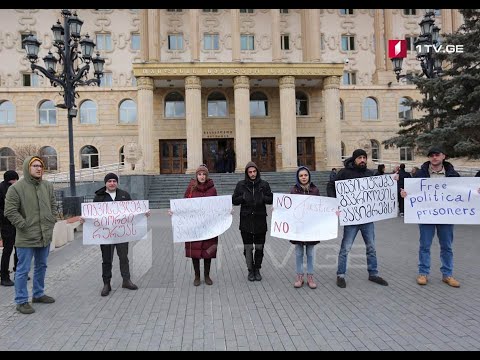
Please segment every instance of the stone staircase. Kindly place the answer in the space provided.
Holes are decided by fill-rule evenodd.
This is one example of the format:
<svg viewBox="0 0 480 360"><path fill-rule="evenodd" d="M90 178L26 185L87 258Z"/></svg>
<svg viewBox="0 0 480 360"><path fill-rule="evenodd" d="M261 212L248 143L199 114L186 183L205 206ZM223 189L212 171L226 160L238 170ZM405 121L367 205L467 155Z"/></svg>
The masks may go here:
<svg viewBox="0 0 480 360"><path fill-rule="evenodd" d="M166 175L155 175L151 182L148 194L148 198L151 209L170 208L170 199L176 199L183 198L186 188L190 180L194 175L190 174L170 174ZM262 179L268 181L273 192L280 193L289 193L291 187L295 182L295 172L266 172L261 174ZM209 175L213 179L218 195L232 195L237 182L245 178L244 173L213 173ZM311 174L313 183L319 187L321 196L326 196L326 186L329 176L329 171L312 171Z"/></svg>

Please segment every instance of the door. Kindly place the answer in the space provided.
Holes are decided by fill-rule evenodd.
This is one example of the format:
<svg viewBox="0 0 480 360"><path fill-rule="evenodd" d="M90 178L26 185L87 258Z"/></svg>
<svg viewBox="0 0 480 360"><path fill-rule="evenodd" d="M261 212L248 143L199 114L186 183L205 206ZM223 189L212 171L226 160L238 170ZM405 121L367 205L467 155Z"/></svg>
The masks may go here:
<svg viewBox="0 0 480 360"><path fill-rule="evenodd" d="M251 156L252 160L258 167L261 172L269 172L276 171L275 158L275 138L251 138Z"/></svg>
<svg viewBox="0 0 480 360"><path fill-rule="evenodd" d="M160 174L185 174L187 167L187 145L185 140L160 140Z"/></svg>
<svg viewBox="0 0 480 360"><path fill-rule="evenodd" d="M315 137L307 137L305 138L297 138L297 166L307 166L311 171L315 171Z"/></svg>
<svg viewBox="0 0 480 360"><path fill-rule="evenodd" d="M226 138L221 139L204 139L202 143L203 147L203 160L210 172L215 173L219 173L234 172L234 166L235 162L233 148L234 139Z"/></svg>

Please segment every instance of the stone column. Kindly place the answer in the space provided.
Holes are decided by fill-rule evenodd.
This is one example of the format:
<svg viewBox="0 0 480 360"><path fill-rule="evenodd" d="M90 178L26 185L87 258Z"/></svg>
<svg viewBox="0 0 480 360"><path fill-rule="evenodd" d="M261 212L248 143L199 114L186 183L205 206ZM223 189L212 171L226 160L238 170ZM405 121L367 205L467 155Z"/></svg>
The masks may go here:
<svg viewBox="0 0 480 360"><path fill-rule="evenodd" d="M190 19L190 33L191 55L191 61L200 61L200 51L199 47L200 43L199 36L199 9L189 9Z"/></svg>
<svg viewBox="0 0 480 360"><path fill-rule="evenodd" d="M309 57L309 61L313 62L317 62L317 63L321 61L320 56L320 41L321 43L320 36L321 35L320 28L320 9L308 9L307 11L309 22L308 20L309 28L308 26L309 33L308 40L310 52Z"/></svg>
<svg viewBox="0 0 480 360"><path fill-rule="evenodd" d="M385 71L385 48L384 44L385 44L384 34L382 30L382 26L383 10L381 9L374 9L374 25L375 47L375 61L376 71Z"/></svg>
<svg viewBox="0 0 480 360"><path fill-rule="evenodd" d="M271 16L272 22L272 29L271 27L272 35L272 62L279 62L282 60L281 47L281 43L280 45L281 40L280 23L280 9L270 9Z"/></svg>
<svg viewBox="0 0 480 360"><path fill-rule="evenodd" d="M392 26L393 20L392 9L383 9L384 13L384 29L385 39L382 40L385 41L390 39L393 39L393 24ZM385 51L385 59L386 67L387 71L393 71L393 66L391 61L389 57L388 56L388 51Z"/></svg>
<svg viewBox="0 0 480 360"><path fill-rule="evenodd" d="M301 16L300 19L301 23L302 55L302 62L306 62L310 61L309 48L308 40L309 36L309 18L307 14L308 9L301 9L300 12Z"/></svg>
<svg viewBox="0 0 480 360"><path fill-rule="evenodd" d="M231 30L232 52L232 61L234 62L238 62L241 60L240 45L240 28L239 9L231 9Z"/></svg>
<svg viewBox="0 0 480 360"><path fill-rule="evenodd" d="M146 174L151 174L155 173L153 146L153 98L154 83L152 78L148 77L139 77L137 80L137 86L138 90L137 94L138 104L138 144L140 144L143 156L140 162L140 167L138 170Z"/></svg>
<svg viewBox="0 0 480 360"><path fill-rule="evenodd" d="M452 21L452 30L455 31L463 24L463 19L462 14L457 10L459 9L451 9ZM446 9L442 9L443 12Z"/></svg>
<svg viewBox="0 0 480 360"><path fill-rule="evenodd" d="M148 61L159 62L160 60L160 9L148 9L148 45L149 49L148 52L149 58L148 56Z"/></svg>
<svg viewBox="0 0 480 360"><path fill-rule="evenodd" d="M341 133L340 129L339 88L340 78L336 76L328 76L324 81L325 126L326 156L327 160L326 165L327 169L342 167L341 154Z"/></svg>
<svg viewBox="0 0 480 360"><path fill-rule="evenodd" d="M203 163L202 146L202 122L201 99L201 81L199 76L187 76L185 79L185 85L186 121L187 151L187 168L186 173L194 173L198 166Z"/></svg>
<svg viewBox="0 0 480 360"><path fill-rule="evenodd" d="M450 9L441 9L442 13L441 12L442 27L441 32L444 33L452 33L452 10Z"/></svg>
<svg viewBox="0 0 480 360"><path fill-rule="evenodd" d="M234 94L235 116L235 142L236 164L235 172L243 173L245 166L251 159L251 139L250 116L250 91L249 78L246 76L238 76L234 78Z"/></svg>
<svg viewBox="0 0 480 360"><path fill-rule="evenodd" d="M141 52L141 58L143 61L147 61L149 57L149 46L148 25L148 9L141 9L140 18L141 23L140 30Z"/></svg>
<svg viewBox="0 0 480 360"><path fill-rule="evenodd" d="M297 169L297 142L296 119L296 108L295 85L295 78L292 76L284 76L279 79L280 97L280 117L281 125L282 165L280 171L292 171Z"/></svg>

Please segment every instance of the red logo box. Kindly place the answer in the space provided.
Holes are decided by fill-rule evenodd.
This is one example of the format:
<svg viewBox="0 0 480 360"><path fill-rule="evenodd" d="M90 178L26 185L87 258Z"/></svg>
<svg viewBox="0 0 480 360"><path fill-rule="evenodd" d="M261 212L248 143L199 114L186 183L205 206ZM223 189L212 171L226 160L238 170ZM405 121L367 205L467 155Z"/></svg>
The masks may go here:
<svg viewBox="0 0 480 360"><path fill-rule="evenodd" d="M395 58L403 58L407 57L407 45L406 40L388 40L388 54L390 59Z"/></svg>

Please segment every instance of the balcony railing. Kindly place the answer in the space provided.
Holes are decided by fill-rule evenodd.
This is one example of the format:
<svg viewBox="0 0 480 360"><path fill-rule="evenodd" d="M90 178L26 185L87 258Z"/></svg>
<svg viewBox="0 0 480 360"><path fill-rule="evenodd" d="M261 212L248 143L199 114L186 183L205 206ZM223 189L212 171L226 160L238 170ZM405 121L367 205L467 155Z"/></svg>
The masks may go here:
<svg viewBox="0 0 480 360"><path fill-rule="evenodd" d="M75 171L75 182L88 182L103 181L104 176L109 172L113 172L117 174L117 175L122 173L125 167L125 165L121 163L116 163L112 164L109 164L96 167L79 169ZM68 171L66 172L51 173L43 177L47 180L56 184L60 184L69 183L70 179L70 174Z"/></svg>

